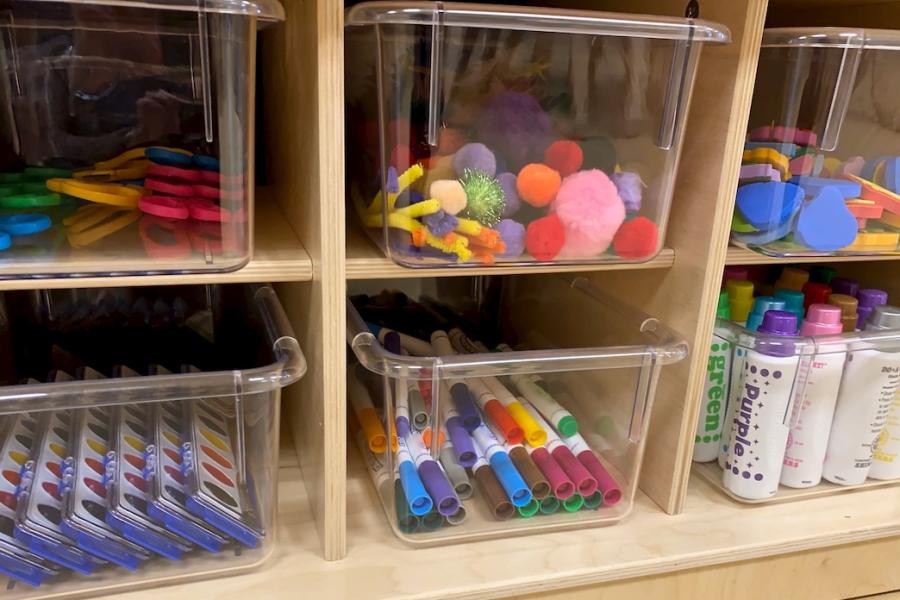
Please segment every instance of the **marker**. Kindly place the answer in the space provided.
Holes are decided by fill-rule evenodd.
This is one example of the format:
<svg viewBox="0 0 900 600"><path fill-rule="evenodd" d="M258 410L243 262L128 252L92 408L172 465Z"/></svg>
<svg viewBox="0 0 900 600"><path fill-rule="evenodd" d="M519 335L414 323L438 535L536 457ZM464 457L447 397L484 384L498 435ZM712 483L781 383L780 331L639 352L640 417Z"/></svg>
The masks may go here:
<svg viewBox="0 0 900 600"><path fill-rule="evenodd" d="M417 431L422 431L430 424L430 417L429 413L426 409L424 401L418 386L417 381L411 379L407 381L407 397L412 427Z"/></svg>
<svg viewBox="0 0 900 600"><path fill-rule="evenodd" d="M421 522L419 518L410 512L408 500L405 495L400 479L394 479L394 502L398 528L404 533L410 534L415 532L419 527Z"/></svg>
<svg viewBox="0 0 900 600"><path fill-rule="evenodd" d="M405 437L410 430L408 396L408 387L406 377L399 377L395 379L389 379L394 389L394 413L397 432L400 437ZM392 331L385 334L383 344L387 351L397 354L403 353L400 343L399 335Z"/></svg>
<svg viewBox="0 0 900 600"><path fill-rule="evenodd" d="M516 510L509 501L503 488L482 454L478 452L475 463L472 468L473 475L477 481L483 497L487 503L491 512L497 520L508 520L516 514Z"/></svg>
<svg viewBox="0 0 900 600"><path fill-rule="evenodd" d="M603 494L599 491L588 497L584 498L584 506L585 508L593 510L598 508L604 504Z"/></svg>
<svg viewBox="0 0 900 600"><path fill-rule="evenodd" d="M547 515L554 514L560 509L561 505L560 501L554 496L552 495L547 497L540 501L540 509L541 514Z"/></svg>
<svg viewBox="0 0 900 600"><path fill-rule="evenodd" d="M462 524L465 520L467 516L467 512L464 505L460 504L457 510L457 512L450 516L447 516L446 519L447 524L452 525L457 525Z"/></svg>
<svg viewBox="0 0 900 600"><path fill-rule="evenodd" d="M541 500L551 494L551 486L547 479L540 470L526 449L520 444L513 444L505 443L504 447L513 463L529 487L534 498Z"/></svg>
<svg viewBox="0 0 900 600"><path fill-rule="evenodd" d="M780 483L789 487L800 488L815 486L821 481L823 465L847 352L833 350L844 347L842 342L830 350L826 341L822 342L815 355L801 361L798 373L798 382L795 387L791 420L792 425L786 448ZM809 307L808 315L800 329L800 336L839 335L842 331L840 308L825 304L814 304Z"/></svg>
<svg viewBox="0 0 900 600"><path fill-rule="evenodd" d="M602 502L606 505L611 506L619 502L622 496L621 488L597 457L579 433L564 439L567 446L597 482L599 491L602 495ZM586 502L592 494L584 496Z"/></svg>
<svg viewBox="0 0 900 600"><path fill-rule="evenodd" d="M831 285L834 294L842 294L853 297L857 296L860 287L858 281L852 278L838 277L832 278Z"/></svg>
<svg viewBox="0 0 900 600"><path fill-rule="evenodd" d="M825 304L832 292L831 287L826 284L811 281L804 284L802 291L804 295L804 309L808 311L809 307L814 304Z"/></svg>
<svg viewBox="0 0 900 600"><path fill-rule="evenodd" d="M785 311L793 313L796 317L796 322L799 328L805 314L804 305L805 298L802 292L792 289L780 288L775 290L775 297L785 302Z"/></svg>
<svg viewBox="0 0 900 600"><path fill-rule="evenodd" d="M490 351L484 345L479 342L471 340L460 328L451 328L448 333L453 348L459 353L464 354L481 353Z"/></svg>
<svg viewBox="0 0 900 600"><path fill-rule="evenodd" d="M857 309L858 305L857 299L851 296L839 293L834 293L829 297L828 304L839 307L842 313L841 321L844 332L855 332L858 319Z"/></svg>
<svg viewBox="0 0 900 600"><path fill-rule="evenodd" d="M412 356L427 357L435 356L435 351L427 341L383 327L370 323L366 323L371 333L383 344L385 337L388 333L397 333L402 347Z"/></svg>
<svg viewBox="0 0 900 600"><path fill-rule="evenodd" d="M395 455L399 479L409 506L410 512L417 516L422 516L433 510L433 502L427 491L416 467L411 453L406 442L406 438L400 438L398 442L398 449Z"/></svg>
<svg viewBox="0 0 900 600"><path fill-rule="evenodd" d="M859 289L857 295L858 305L857 310L858 314L857 329L863 329L865 324L873 313L876 306L887 305L888 296L887 292L883 290L870 288Z"/></svg>
<svg viewBox="0 0 900 600"><path fill-rule="evenodd" d="M867 477L879 480L892 480L900 478L900 394L896 390L885 420L885 426L874 445L872 464ZM896 307L878 306L873 310L872 315L866 327L867 331L887 330L900 328L900 311ZM864 291L860 290L860 297Z"/></svg>
<svg viewBox="0 0 900 600"><path fill-rule="evenodd" d="M797 291L801 291L803 285L810 279L810 273L803 269L792 267L785 267L775 285L776 289L780 288Z"/></svg>
<svg viewBox="0 0 900 600"><path fill-rule="evenodd" d="M385 431L369 396L368 392L360 381L350 371L347 377L347 394L356 417L361 427L371 451L376 454L383 454L387 449L387 439Z"/></svg>
<svg viewBox="0 0 900 600"><path fill-rule="evenodd" d="M420 519L421 527L427 531L433 531L441 528L445 523L445 518L436 511L432 511Z"/></svg>
<svg viewBox="0 0 900 600"><path fill-rule="evenodd" d="M432 444L433 428L427 426L421 433L423 441L426 447L431 448ZM445 443L446 439L445 435L443 430L440 430L439 433L438 445L441 446Z"/></svg>
<svg viewBox="0 0 900 600"><path fill-rule="evenodd" d="M471 432L482 423L481 417L475 404L475 400L466 383L457 379L448 379L448 384L452 400L465 428ZM431 343L438 355L443 356L457 355L451 344L447 333L441 330L436 330L431 335Z"/></svg>
<svg viewBox="0 0 900 600"><path fill-rule="evenodd" d="M521 507L517 507L517 511L520 516L524 518L528 518L532 517L537 514L540 508L540 501L534 498L532 498L530 502L524 506Z"/></svg>
<svg viewBox="0 0 900 600"><path fill-rule="evenodd" d="M704 387L695 435L695 442L691 459L698 462L709 462L716 459L721 439L728 398L728 377L731 363L732 343L727 339L728 331L718 326L714 330L710 346L710 352L704 382ZM717 319L730 320L730 310L727 293L723 291L719 296L716 315Z"/></svg>
<svg viewBox="0 0 900 600"><path fill-rule="evenodd" d="M441 410L444 427L448 433L453 450L457 461L462 467L470 467L474 465L477 457L475 445L469 433L463 425L455 408L451 406L447 401L441 404Z"/></svg>
<svg viewBox="0 0 900 600"><path fill-rule="evenodd" d="M533 499L530 489L516 469L508 455L486 425L481 425L472 432L477 447L480 453L484 455L498 479L513 506L518 507L528 504Z"/></svg>
<svg viewBox="0 0 900 600"><path fill-rule="evenodd" d="M559 464L545 447L531 448L533 447L526 447L532 460L549 483L553 495L562 500L569 498L576 490L575 485Z"/></svg>
<svg viewBox="0 0 900 600"><path fill-rule="evenodd" d="M548 433L547 448L551 455L558 463L569 478L575 484L577 492L583 496L593 494L597 489L597 482L590 473L578 460L571 451L553 430L530 404L520 399L523 406L531 415Z"/></svg>
<svg viewBox="0 0 900 600"><path fill-rule="evenodd" d="M362 389L365 391L364 402L366 397L374 410L382 431L386 428L382 423L379 411L384 415L387 415L386 407L388 403L392 403L392 392L389 378L379 375L367 370L362 364L356 363L354 371L356 378L362 385ZM397 451L397 435L395 423L390 423L390 438L392 451Z"/></svg>
<svg viewBox="0 0 900 600"><path fill-rule="evenodd" d="M454 454L452 444L446 442L441 448L439 459L442 466L450 481L453 488L460 500L464 500L472 497L473 489L465 469L458 463Z"/></svg>
<svg viewBox="0 0 900 600"><path fill-rule="evenodd" d="M762 323L765 313L770 310L786 310L786 300L772 296L760 296L754 299L753 307L747 319L746 328L755 332Z"/></svg>
<svg viewBox="0 0 900 600"><path fill-rule="evenodd" d="M478 405L494 429L501 434L502 438L512 444L517 444L522 442L524 438L524 432L501 403L481 379L475 378L468 380L469 388L475 398Z"/></svg>
<svg viewBox="0 0 900 600"><path fill-rule="evenodd" d="M405 441L425 488L436 506L437 512L443 516L451 516L457 512L460 502L439 464L427 452L419 434L411 432Z"/></svg>
<svg viewBox="0 0 900 600"><path fill-rule="evenodd" d="M563 501L562 504L563 509L567 512L575 512L579 510L583 507L584 503L584 497L581 495L576 493L569 498Z"/></svg>
<svg viewBox="0 0 900 600"><path fill-rule="evenodd" d="M485 377L481 379L497 399L506 409L523 431L525 439L532 447L539 447L545 445L547 438L547 434L538 423L525 409L516 397L495 377Z"/></svg>
<svg viewBox="0 0 900 600"><path fill-rule="evenodd" d="M731 280L726 283L726 290L728 294L731 314L734 321L740 324L745 324L752 305L754 284L752 282L739 280Z"/></svg>

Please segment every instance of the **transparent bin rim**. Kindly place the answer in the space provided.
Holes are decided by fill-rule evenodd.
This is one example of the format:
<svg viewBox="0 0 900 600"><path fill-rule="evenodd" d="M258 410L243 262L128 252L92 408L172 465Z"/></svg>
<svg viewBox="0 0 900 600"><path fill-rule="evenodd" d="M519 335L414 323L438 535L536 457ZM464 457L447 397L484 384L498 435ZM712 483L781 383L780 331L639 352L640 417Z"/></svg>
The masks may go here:
<svg viewBox="0 0 900 600"><path fill-rule="evenodd" d="M761 47L766 48L786 47L809 48L845 48L889 50L900 50L900 30L828 27L822 28L768 28L764 30Z"/></svg>
<svg viewBox="0 0 900 600"><path fill-rule="evenodd" d="M346 27L389 24L410 25L433 25L559 33L691 41L695 42L730 43L731 31L723 25L710 21L618 13L479 4L428 2L375 2L359 3L346 11L345 22Z"/></svg>
<svg viewBox="0 0 900 600"><path fill-rule="evenodd" d="M266 337L272 348L272 363L250 369L119 378L19 385L0 387L0 414L60 409L67 409L140 402L156 402L242 394L252 394L268 392L290 385L303 377L307 369L307 362L274 290L270 285L251 286L253 299L266 330Z"/></svg>
<svg viewBox="0 0 900 600"><path fill-rule="evenodd" d="M716 329L727 331L725 339L742 347L752 349L757 346L765 346L772 349L783 350L785 356L800 356L811 357L816 355L865 350L877 350L895 352L900 351L900 329L851 332L832 335L814 336L779 336L752 331L727 319L717 318Z"/></svg>
<svg viewBox="0 0 900 600"><path fill-rule="evenodd" d="M65 3L74 5L101 6L179 11L201 13L230 14L247 16L273 22L285 20L285 11L278 0L128 0L14 0L18 2Z"/></svg>
<svg viewBox="0 0 900 600"><path fill-rule="evenodd" d="M482 353L446 356L413 357L388 352L372 333L348 297L347 304L347 341L361 364L370 371L393 378L403 377L416 380L431 380L437 372L442 376L459 378L593 370L664 365L678 362L688 355L688 343L659 320L648 316L604 294L585 278L577 277L568 282L574 293L581 293L627 318L636 325L647 340L647 344L583 348Z"/></svg>

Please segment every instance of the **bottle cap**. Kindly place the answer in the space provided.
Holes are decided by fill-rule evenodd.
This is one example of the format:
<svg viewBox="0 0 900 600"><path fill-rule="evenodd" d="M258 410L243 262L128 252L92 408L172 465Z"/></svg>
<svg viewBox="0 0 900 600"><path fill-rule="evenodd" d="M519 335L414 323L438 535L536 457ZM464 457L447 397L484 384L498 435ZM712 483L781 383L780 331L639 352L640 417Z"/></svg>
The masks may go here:
<svg viewBox="0 0 900 600"><path fill-rule="evenodd" d="M775 285L776 288L783 288L793 290L800 291L803 285L809 280L810 274L805 270L793 267L786 267L782 272L782 273Z"/></svg>
<svg viewBox="0 0 900 600"><path fill-rule="evenodd" d="M874 307L879 305L883 305L887 303L888 295L886 291L872 288L865 288L859 290L857 294L858 304L859 308L866 307Z"/></svg>
<svg viewBox="0 0 900 600"><path fill-rule="evenodd" d="M836 275L836 269L826 266L816 266L811 269L810 280L814 282L829 285Z"/></svg>
<svg viewBox="0 0 900 600"><path fill-rule="evenodd" d="M855 315L857 311L858 303L857 299L848 295L840 293L833 293L828 300L828 304L829 304L839 307L843 316Z"/></svg>
<svg viewBox="0 0 900 600"><path fill-rule="evenodd" d="M722 291L719 296L717 305L716 314L717 318L730 319L731 317L731 312L730 310L728 293L726 291Z"/></svg>
<svg viewBox="0 0 900 600"><path fill-rule="evenodd" d="M869 320L865 326L865 330L883 330L896 329L900 328L900 308L889 305L881 305L875 307L873 312Z"/></svg>
<svg viewBox="0 0 900 600"><path fill-rule="evenodd" d="M749 276L749 272L746 266L725 266L723 274L723 280L726 282L730 280L747 280Z"/></svg>
<svg viewBox="0 0 900 600"><path fill-rule="evenodd" d="M738 280L731 280L726 283L726 290L728 294L731 313L731 318L738 322L745 322L752 306L753 292L753 283L748 281Z"/></svg>
<svg viewBox="0 0 900 600"><path fill-rule="evenodd" d="M797 316L792 312L777 310L770 310L763 316L763 321L758 330L761 333L784 336L792 336L796 335L797 329Z"/></svg>
<svg viewBox="0 0 900 600"><path fill-rule="evenodd" d="M800 335L807 336L835 334L840 334L843 330L843 326L841 321L842 313L840 308L833 305L817 303L810 305L807 316L800 328Z"/></svg>
<svg viewBox="0 0 900 600"><path fill-rule="evenodd" d="M833 293L838 294L842 294L854 297L856 296L859 290L859 284L857 280L849 278L839 277L834 277L831 283Z"/></svg>
<svg viewBox="0 0 900 600"><path fill-rule="evenodd" d="M832 290L830 286L826 284L811 281L804 284L802 291L805 297L804 304L804 308L808 310L809 307L814 304L822 304L826 303L828 298L831 294Z"/></svg>
<svg viewBox="0 0 900 600"><path fill-rule="evenodd" d="M802 292L792 289L781 288L776 290L775 297L784 301L785 303L785 310L796 314L798 319L801 319L804 311L803 306L805 298Z"/></svg>
<svg viewBox="0 0 900 600"><path fill-rule="evenodd" d="M747 320L747 328L754 332L760 326L767 311L774 310L786 310L786 304L783 299L772 296L760 296L755 299L752 310Z"/></svg>

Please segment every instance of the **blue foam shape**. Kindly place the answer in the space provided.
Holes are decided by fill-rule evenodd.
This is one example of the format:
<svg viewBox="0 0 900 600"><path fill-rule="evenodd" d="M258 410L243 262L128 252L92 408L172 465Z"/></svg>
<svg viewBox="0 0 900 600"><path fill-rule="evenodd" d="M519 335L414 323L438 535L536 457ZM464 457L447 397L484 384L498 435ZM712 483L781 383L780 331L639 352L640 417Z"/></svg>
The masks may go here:
<svg viewBox="0 0 900 600"><path fill-rule="evenodd" d="M175 152L158 147L150 147L145 150L145 157L152 162L162 165L185 168L191 166L192 159L192 155Z"/></svg>
<svg viewBox="0 0 900 600"><path fill-rule="evenodd" d="M772 141L749 141L745 143L744 148L748 150L758 148L770 148L790 158L792 158L796 156L800 149L798 145L791 143Z"/></svg>
<svg viewBox="0 0 900 600"><path fill-rule="evenodd" d="M798 177L791 180L795 184L802 187L807 196L813 197L818 196L822 189L829 187L836 189L844 199L849 199L858 198L862 192L862 186L858 183L849 180L811 177Z"/></svg>
<svg viewBox="0 0 900 600"><path fill-rule="evenodd" d="M826 187L812 200L804 205L799 214L794 234L797 241L811 249L824 252L837 250L853 243L857 234L858 226L855 218L846 206L844 199L840 192L834 187Z"/></svg>
<svg viewBox="0 0 900 600"><path fill-rule="evenodd" d="M7 249L11 246L11 238L8 234L4 232L0 232L0 251L3 251Z"/></svg>
<svg viewBox="0 0 900 600"><path fill-rule="evenodd" d="M768 230L750 233L739 233L731 232L732 239L750 246L760 246L782 239L792 232L795 219L791 218L779 226Z"/></svg>
<svg viewBox="0 0 900 600"><path fill-rule="evenodd" d="M739 187L737 191L736 206L747 223L759 230L763 230L779 226L791 218L796 212L804 197L803 190L792 183L770 182L753 183Z"/></svg>
<svg viewBox="0 0 900 600"><path fill-rule="evenodd" d="M874 181L875 171L880 164L889 158L888 156L880 156L865 163L860 173L860 177L869 181Z"/></svg>
<svg viewBox="0 0 900 600"><path fill-rule="evenodd" d="M886 160L886 164L884 176L884 187L895 193L900 193L900 167L900 157L891 157Z"/></svg>
<svg viewBox="0 0 900 600"><path fill-rule="evenodd" d="M52 224L50 218L45 215L37 213L18 213L15 214L0 216L0 231L4 232L12 236L23 236L37 234L50 228Z"/></svg>

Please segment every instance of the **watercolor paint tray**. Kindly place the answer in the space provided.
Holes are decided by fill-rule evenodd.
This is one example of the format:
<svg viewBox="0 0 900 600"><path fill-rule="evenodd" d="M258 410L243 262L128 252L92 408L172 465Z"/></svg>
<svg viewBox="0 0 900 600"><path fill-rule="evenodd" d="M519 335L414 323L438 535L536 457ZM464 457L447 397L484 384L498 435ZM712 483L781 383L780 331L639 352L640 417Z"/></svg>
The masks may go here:
<svg viewBox="0 0 900 600"><path fill-rule="evenodd" d="M262 285L233 285L9 292L0 297L0 312L9 316L9 328L0 329L0 431L3 453L0 457L0 572L10 577L7 594L12 597L52 594L113 592L158 582L217 576L262 565L274 549L280 390L304 375L307 365L273 288Z"/></svg>

